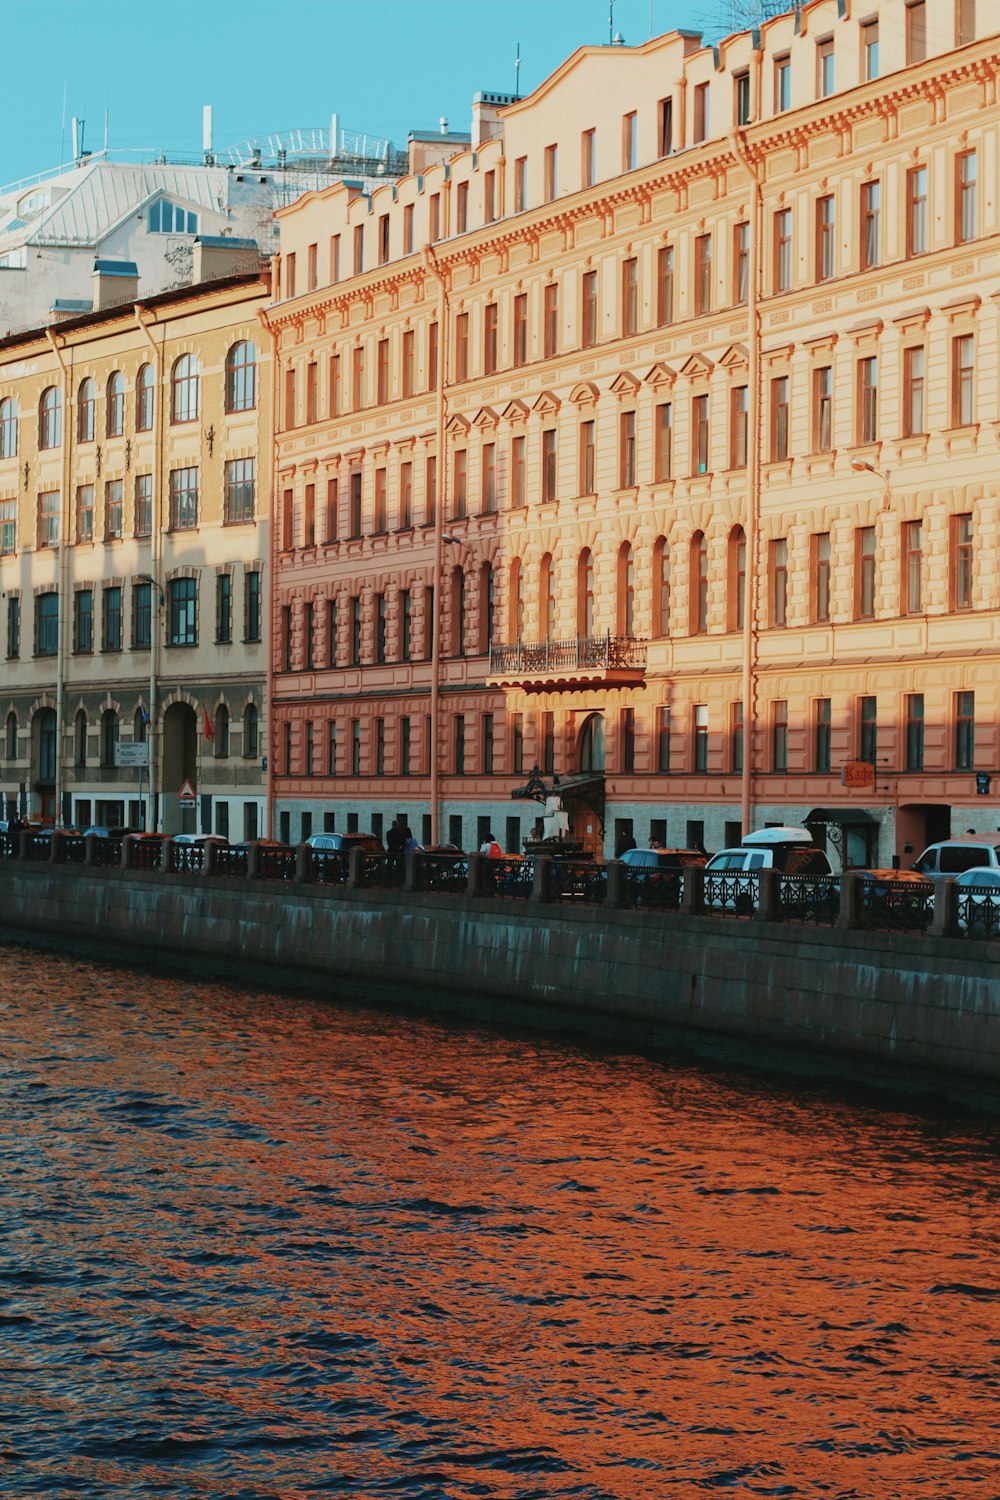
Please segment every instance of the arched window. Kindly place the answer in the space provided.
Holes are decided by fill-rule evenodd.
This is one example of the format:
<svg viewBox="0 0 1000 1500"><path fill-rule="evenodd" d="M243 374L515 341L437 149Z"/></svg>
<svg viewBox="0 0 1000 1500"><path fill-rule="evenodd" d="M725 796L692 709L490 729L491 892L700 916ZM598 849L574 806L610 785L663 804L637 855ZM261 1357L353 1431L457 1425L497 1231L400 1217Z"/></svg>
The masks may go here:
<svg viewBox="0 0 1000 1500"><path fill-rule="evenodd" d="M552 555L547 553L541 560L539 582L540 634L545 641L555 640L556 618L555 573Z"/></svg>
<svg viewBox="0 0 1000 1500"><path fill-rule="evenodd" d="M581 729L578 743L579 753L579 768L581 772L590 771L603 771L605 767L604 748L604 720L602 715L596 713L588 716Z"/></svg>
<svg viewBox="0 0 1000 1500"><path fill-rule="evenodd" d="M18 449L18 405L14 398L6 398L0 402L0 459L17 457Z"/></svg>
<svg viewBox="0 0 1000 1500"><path fill-rule="evenodd" d="M145 743L147 740L147 717L145 709L141 705L135 709L133 720L133 740L137 743Z"/></svg>
<svg viewBox="0 0 1000 1500"><path fill-rule="evenodd" d="M690 545L690 579L689 583L690 603L690 634L704 633L707 629L708 601L708 551L706 538L703 532L697 531L692 537Z"/></svg>
<svg viewBox="0 0 1000 1500"><path fill-rule="evenodd" d="M153 428L154 408L154 373L151 365L145 364L139 368L136 381L136 431L149 431Z"/></svg>
<svg viewBox="0 0 1000 1500"><path fill-rule="evenodd" d="M256 758L258 754L258 711L255 704L251 703L246 706L243 716L243 755L247 758Z"/></svg>
<svg viewBox="0 0 1000 1500"><path fill-rule="evenodd" d="M43 391L39 404L39 448L44 449L52 449L62 445L62 393L58 387L50 386Z"/></svg>
<svg viewBox="0 0 1000 1500"><path fill-rule="evenodd" d="M175 424L197 420L199 413L199 366L197 358L192 355L182 355L174 362L171 378L171 422Z"/></svg>
<svg viewBox="0 0 1000 1500"><path fill-rule="evenodd" d="M17 742L18 738L18 716L13 710L7 715L5 733L5 758L10 762L17 760L18 750Z"/></svg>
<svg viewBox="0 0 1000 1500"><path fill-rule="evenodd" d="M660 536L654 545L652 584L653 593L652 606L652 631L655 636L669 636L670 622L670 562L669 545L665 537Z"/></svg>
<svg viewBox="0 0 1000 1500"><path fill-rule="evenodd" d="M106 437L113 437L122 435L124 431L125 393L125 377L119 370L109 376L106 394Z"/></svg>
<svg viewBox="0 0 1000 1500"><path fill-rule="evenodd" d="M101 725L101 765L105 767L113 767L115 763L115 748L119 739L119 721L117 712L112 707L102 712Z"/></svg>
<svg viewBox="0 0 1000 1500"><path fill-rule="evenodd" d="M635 636L635 582L634 553L630 543L624 542L619 550L618 561L617 616L617 632L620 636L631 637Z"/></svg>
<svg viewBox="0 0 1000 1500"><path fill-rule="evenodd" d="M488 653L494 635L495 613L495 585L494 570L491 563L487 562L481 566L479 585L480 635L479 649L482 654Z"/></svg>
<svg viewBox="0 0 1000 1500"><path fill-rule="evenodd" d="M228 707L224 704L220 704L216 710L214 730L214 747L216 759L228 759L230 754L230 717Z"/></svg>
<svg viewBox="0 0 1000 1500"><path fill-rule="evenodd" d="M452 614L452 651L454 656L464 656L465 648L466 584L464 570L459 566L452 570L451 604Z"/></svg>
<svg viewBox="0 0 1000 1500"><path fill-rule="evenodd" d="M745 617L746 565L746 542L744 530L741 526L735 526L730 534L728 546L727 609L727 629L738 630L743 628Z"/></svg>
<svg viewBox="0 0 1000 1500"><path fill-rule="evenodd" d="M87 745L88 723L86 711L82 708L77 711L75 719L74 744L75 748L75 766L80 767L85 767L87 759Z"/></svg>
<svg viewBox="0 0 1000 1500"><path fill-rule="evenodd" d="M577 636L588 640L594 633L594 606L595 602L594 583L594 563L592 551L588 547L580 553L577 570Z"/></svg>
<svg viewBox="0 0 1000 1500"><path fill-rule="evenodd" d="M226 358L225 395L227 413L255 409L257 400L256 385L256 347L251 341L240 341L231 347Z"/></svg>
<svg viewBox="0 0 1000 1500"><path fill-rule="evenodd" d="M511 561L509 572L509 632L512 643L519 641L523 638L524 616L524 589L522 564L518 557Z"/></svg>
<svg viewBox="0 0 1000 1500"><path fill-rule="evenodd" d="M95 419L96 389L94 379L87 377L80 382L77 395L77 443L82 444L93 442L95 435Z"/></svg>

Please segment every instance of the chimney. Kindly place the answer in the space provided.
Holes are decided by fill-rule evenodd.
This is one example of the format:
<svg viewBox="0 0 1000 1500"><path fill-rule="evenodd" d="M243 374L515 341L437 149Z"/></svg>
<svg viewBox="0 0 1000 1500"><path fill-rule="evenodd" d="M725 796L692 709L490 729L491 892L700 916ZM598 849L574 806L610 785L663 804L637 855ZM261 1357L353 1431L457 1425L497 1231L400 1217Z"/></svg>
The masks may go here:
<svg viewBox="0 0 1000 1500"><path fill-rule="evenodd" d="M198 236L194 239L192 280L196 284L236 275L243 275L259 272L263 258L257 240L246 238L223 236Z"/></svg>
<svg viewBox="0 0 1000 1500"><path fill-rule="evenodd" d="M473 99L471 141L473 149L480 147L485 141L503 138L503 125L498 112L508 105L516 102L516 94L493 91L483 91L475 94Z"/></svg>
<svg viewBox="0 0 1000 1500"><path fill-rule="evenodd" d="M93 310L98 311L136 299L138 295L139 276L136 264L131 261L100 259L95 260L92 279L93 295Z"/></svg>

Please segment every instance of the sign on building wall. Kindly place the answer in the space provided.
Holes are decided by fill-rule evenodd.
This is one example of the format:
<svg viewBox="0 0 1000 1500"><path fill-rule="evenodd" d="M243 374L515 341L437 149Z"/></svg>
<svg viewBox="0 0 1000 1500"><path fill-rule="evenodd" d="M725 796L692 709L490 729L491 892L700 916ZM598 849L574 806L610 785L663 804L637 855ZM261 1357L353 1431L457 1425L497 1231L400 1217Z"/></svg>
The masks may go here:
<svg viewBox="0 0 1000 1500"><path fill-rule="evenodd" d="M116 767L123 768L149 767L149 748L147 742L131 742L129 743L117 743L114 748L114 762Z"/></svg>
<svg viewBox="0 0 1000 1500"><path fill-rule="evenodd" d="M875 767L871 762L857 760L845 763L842 769L842 784L846 787L861 788L874 788L875 782Z"/></svg>

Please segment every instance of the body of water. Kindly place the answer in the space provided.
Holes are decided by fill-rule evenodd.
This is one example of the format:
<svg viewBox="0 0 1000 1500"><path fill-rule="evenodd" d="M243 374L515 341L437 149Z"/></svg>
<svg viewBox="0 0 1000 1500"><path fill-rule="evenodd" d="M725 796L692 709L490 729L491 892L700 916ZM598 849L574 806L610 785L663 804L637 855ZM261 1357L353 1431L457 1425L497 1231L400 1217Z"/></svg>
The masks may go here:
<svg viewBox="0 0 1000 1500"><path fill-rule="evenodd" d="M182 979L9 948L0 951L0 1494L21 1497L356 1497L632 1500L711 1493L872 1500L1000 1497L999 1122L669 1059L614 1054L555 1039Z"/></svg>

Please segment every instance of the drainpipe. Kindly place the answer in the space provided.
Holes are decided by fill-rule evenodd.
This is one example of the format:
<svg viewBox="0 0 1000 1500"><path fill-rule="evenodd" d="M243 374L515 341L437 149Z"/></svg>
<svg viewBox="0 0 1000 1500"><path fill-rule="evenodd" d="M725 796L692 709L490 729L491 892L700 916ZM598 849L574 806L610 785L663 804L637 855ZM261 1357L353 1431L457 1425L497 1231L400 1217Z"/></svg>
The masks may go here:
<svg viewBox="0 0 1000 1500"><path fill-rule="evenodd" d="M761 452L760 437L761 389L760 285L761 275L762 184L756 164L747 147L745 131L735 130L730 138L734 153L753 183L749 244L748 291L748 316L749 338L747 492L745 527L747 560L742 647L742 685L744 749L741 782L741 821L743 837L752 830L753 770L755 735L757 648L758 542L760 510Z"/></svg>
<svg viewBox="0 0 1000 1500"><path fill-rule="evenodd" d="M71 512L70 498L71 484L71 450L73 429L71 397L71 375L60 343L48 326L44 332L60 367L62 378L63 434L63 475L57 551L57 584L58 622L56 672L56 721L55 793L54 827L66 826L62 815L62 801L64 781L63 766L64 710L67 631L70 627L70 604L68 600L68 581L70 554L66 541Z"/></svg>
<svg viewBox="0 0 1000 1500"><path fill-rule="evenodd" d="M450 341L447 323L449 303L446 279L440 268L433 247L429 243L424 246L424 263L439 285L438 323L439 333L436 436L437 452L437 491L434 521L433 597L430 701L431 843L439 844L440 752L440 703L439 694L441 618L442 600L443 521L445 507L447 466L445 448L446 392L446 366Z"/></svg>
<svg viewBox="0 0 1000 1500"><path fill-rule="evenodd" d="M276 544L278 495L278 452L279 370L277 330L271 327L266 309L257 308L258 318L271 343L271 406L269 428L271 435L271 491L268 508L268 573L265 587L261 591L262 624L261 629L262 639L266 644L266 667L265 700L259 720L265 727L266 768L265 773L265 838L273 839L274 807L274 774L275 748L271 744L275 679L274 668L274 651L270 625L270 604L273 590L276 586ZM272 263L272 293L278 289L278 258L274 257Z"/></svg>
<svg viewBox="0 0 1000 1500"><path fill-rule="evenodd" d="M147 831L156 831L158 824L157 812L159 795L159 782L157 774L157 749L159 742L158 705L158 665L160 632L164 627L163 611L164 591L159 576L161 532L161 507L165 406L168 395L164 380L162 345L157 344L150 330L157 322L140 303L135 303L134 312L137 325L150 347L155 378L155 443L152 479L150 542L151 616L149 691L147 742L149 746Z"/></svg>

